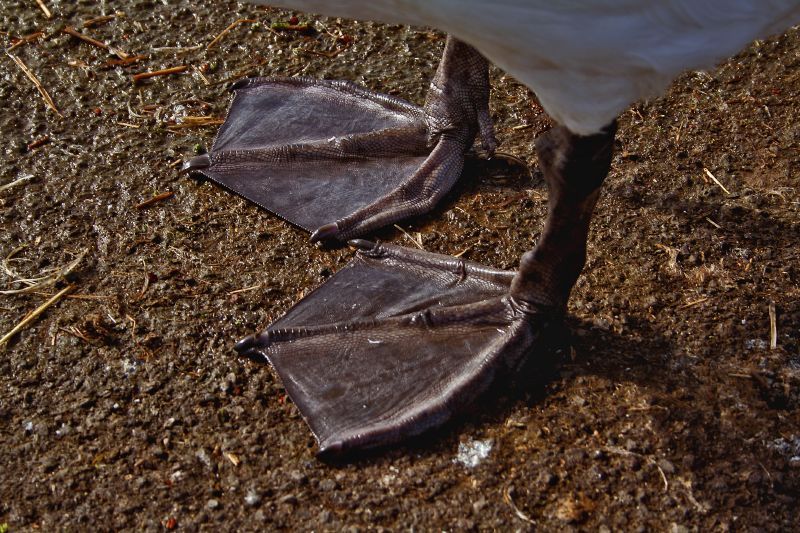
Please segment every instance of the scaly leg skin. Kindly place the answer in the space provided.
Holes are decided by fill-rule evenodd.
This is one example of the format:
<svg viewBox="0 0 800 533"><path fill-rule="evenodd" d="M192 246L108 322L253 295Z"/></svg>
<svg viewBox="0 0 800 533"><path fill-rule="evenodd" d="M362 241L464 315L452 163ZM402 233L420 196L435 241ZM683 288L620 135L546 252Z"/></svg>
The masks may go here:
<svg viewBox="0 0 800 533"><path fill-rule="evenodd" d="M550 193L548 214L543 234L534 250L525 254L515 275L456 258L363 241L350 242L361 249L354 260L262 333L242 339L235 347L241 354L271 363L317 439L321 454L343 453L396 442L443 424L451 415L476 398L503 369L514 371L538 352L549 324L560 322L571 289L584 265L589 224L601 185L609 170L616 122L599 135L581 138L558 126L536 141L541 165Z"/></svg>
<svg viewBox="0 0 800 533"><path fill-rule="evenodd" d="M489 89L487 61L473 48L450 37L423 107L417 107L400 99L375 93L351 83L303 78L260 78L242 81L233 86L236 94L229 113L209 153L189 159L183 169L206 176L294 224L312 232L312 241L335 238L346 240L400 220L430 211L447 193L461 174L465 156L479 133L484 148L491 157L497 145L488 111Z"/></svg>

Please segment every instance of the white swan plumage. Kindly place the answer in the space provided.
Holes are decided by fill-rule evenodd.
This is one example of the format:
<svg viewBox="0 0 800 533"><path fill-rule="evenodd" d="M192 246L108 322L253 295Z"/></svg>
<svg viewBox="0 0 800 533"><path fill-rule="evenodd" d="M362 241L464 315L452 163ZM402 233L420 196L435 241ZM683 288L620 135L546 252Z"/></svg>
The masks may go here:
<svg viewBox="0 0 800 533"><path fill-rule="evenodd" d="M800 0L403 0L337 1L315 0L280 0L276 4L304 11L348 18L437 27L472 45L496 65L532 89L548 115L578 135L596 134L635 101L661 94L676 76L685 70L708 68L736 53L751 41L780 32L800 22Z"/></svg>

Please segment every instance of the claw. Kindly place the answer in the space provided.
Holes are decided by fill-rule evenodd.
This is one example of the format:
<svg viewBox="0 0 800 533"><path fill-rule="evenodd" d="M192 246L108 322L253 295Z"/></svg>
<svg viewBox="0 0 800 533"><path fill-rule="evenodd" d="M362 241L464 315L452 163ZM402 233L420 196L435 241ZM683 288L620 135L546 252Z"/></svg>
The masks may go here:
<svg viewBox="0 0 800 533"><path fill-rule="evenodd" d="M258 350L264 349L269 347L270 343L269 334L253 334L238 341L234 346L234 350L241 355L247 355L251 352Z"/></svg>
<svg viewBox="0 0 800 533"><path fill-rule="evenodd" d="M348 241L349 245L363 251L369 251L374 249L377 245L375 242L364 239L352 239Z"/></svg>
<svg viewBox="0 0 800 533"><path fill-rule="evenodd" d="M184 162L181 169L182 172L191 172L200 171L211 166L211 159L208 153L196 156L195 156Z"/></svg>
<svg viewBox="0 0 800 533"><path fill-rule="evenodd" d="M320 227L311 234L310 239L312 243L320 241L327 240L337 237L339 233L339 228L337 223L330 223Z"/></svg>

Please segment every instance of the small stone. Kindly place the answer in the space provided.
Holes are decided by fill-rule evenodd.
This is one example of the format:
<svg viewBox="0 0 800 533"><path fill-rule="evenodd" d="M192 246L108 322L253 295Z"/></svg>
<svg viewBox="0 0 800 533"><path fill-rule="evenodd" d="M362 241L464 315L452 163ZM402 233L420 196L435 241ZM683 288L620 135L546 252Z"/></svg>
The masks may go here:
<svg viewBox="0 0 800 533"><path fill-rule="evenodd" d="M540 486L551 486L555 485L558 479L556 475L546 470L540 472L537 478L537 484Z"/></svg>
<svg viewBox="0 0 800 533"><path fill-rule="evenodd" d="M337 482L332 479L324 479L319 484L319 489L322 491L327 492L335 490L337 487Z"/></svg>
<svg viewBox="0 0 800 533"><path fill-rule="evenodd" d="M666 474L675 474L675 466L669 461L665 459L658 460L658 465L662 470Z"/></svg>
<svg viewBox="0 0 800 533"><path fill-rule="evenodd" d="M474 502L472 506L475 513L478 514L486 507L488 503L486 499L484 498L480 498Z"/></svg>
<svg viewBox="0 0 800 533"><path fill-rule="evenodd" d="M217 509L221 506L220 502L216 499L209 499L206 504L206 508L213 511Z"/></svg>
<svg viewBox="0 0 800 533"><path fill-rule="evenodd" d="M222 392L227 393L232 392L235 386L236 382L236 374L232 373L227 374L220 384L219 387Z"/></svg>
<svg viewBox="0 0 800 533"><path fill-rule="evenodd" d="M44 458L41 462L41 467L43 472L48 473L54 471L58 466L58 461L56 457L51 456Z"/></svg>
<svg viewBox="0 0 800 533"><path fill-rule="evenodd" d="M210 458L205 450L206 449L201 448L196 452L196 456L200 462L204 464L205 466L210 468L212 463Z"/></svg>
<svg viewBox="0 0 800 533"><path fill-rule="evenodd" d="M303 485L307 483L308 479L306 475L299 471L293 471L289 474L289 478L295 483L299 485Z"/></svg>
<svg viewBox="0 0 800 533"><path fill-rule="evenodd" d="M247 493L245 497L245 502L247 506L253 507L257 506L261 503L262 499L259 493L254 489L250 489Z"/></svg>

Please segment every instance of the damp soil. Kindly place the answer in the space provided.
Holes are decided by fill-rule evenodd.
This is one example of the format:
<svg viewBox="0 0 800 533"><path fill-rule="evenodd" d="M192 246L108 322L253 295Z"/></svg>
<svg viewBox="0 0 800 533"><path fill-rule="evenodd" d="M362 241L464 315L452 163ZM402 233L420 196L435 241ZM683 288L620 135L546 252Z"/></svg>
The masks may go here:
<svg viewBox="0 0 800 533"><path fill-rule="evenodd" d="M800 31L756 43L714 71L686 73L662 99L636 105L622 115L613 166L593 224L587 267L572 295L559 367L496 386L459 419L408 444L330 464L315 459L315 441L270 368L235 356L233 341L264 327L353 256L348 248L321 249L309 243L307 234L220 188L178 173L182 159L208 147L231 99L226 87L241 76L284 74L347 79L420 103L443 46L443 35L427 29L351 22L226 2L47 2L53 14L48 20L34 2L5 0L0 7L0 36L6 48L22 37L43 32L10 51L39 79L61 116L50 110L20 66L5 55L0 60L0 187L21 180L0 192L2 290L26 288L21 280L50 275L56 282L0 297L0 332L5 333L63 288L74 287L9 340L0 358L0 528L4 530L157 529L469 530L789 530L797 527L800 489L800 182ZM532 143L550 124L526 88L494 69L492 108L503 150L528 164L472 159L458 187L436 211L372 236L511 269L540 233L547 198ZM316 32L281 31L272 24L314 21ZM187 70L132 83L135 74L180 66ZM66 25L110 47L105 49L64 33ZM238 19L244 19L212 47L210 41ZM81 261L63 277L56 274L79 257ZM459 448L479 451L459 461Z"/></svg>

